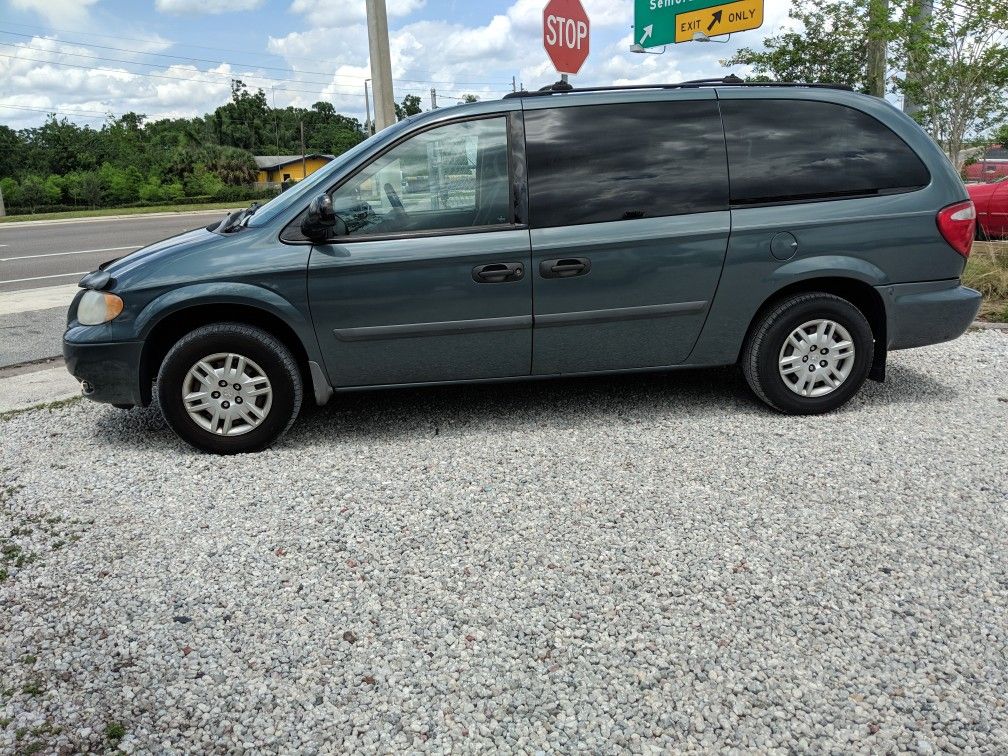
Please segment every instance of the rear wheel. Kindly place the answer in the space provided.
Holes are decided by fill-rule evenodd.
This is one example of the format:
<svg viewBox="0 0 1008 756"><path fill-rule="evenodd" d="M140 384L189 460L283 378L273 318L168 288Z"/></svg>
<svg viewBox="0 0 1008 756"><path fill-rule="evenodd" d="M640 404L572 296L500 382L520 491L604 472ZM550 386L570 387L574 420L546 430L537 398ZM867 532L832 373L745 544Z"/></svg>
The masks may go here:
<svg viewBox="0 0 1008 756"><path fill-rule="evenodd" d="M197 328L178 341L164 359L157 379L159 403L167 422L179 436L198 449L219 454L229 454L260 451L278 439L292 424L300 409L303 389L299 369L291 352L272 335L260 329L236 323L220 323Z"/></svg>
<svg viewBox="0 0 1008 756"><path fill-rule="evenodd" d="M790 297L771 307L758 319L748 337L743 352L742 366L747 382L760 399L775 409L788 414L820 414L836 409L848 401L862 386L871 368L874 354L874 341L870 325L860 310L848 301L827 293L809 293Z"/></svg>

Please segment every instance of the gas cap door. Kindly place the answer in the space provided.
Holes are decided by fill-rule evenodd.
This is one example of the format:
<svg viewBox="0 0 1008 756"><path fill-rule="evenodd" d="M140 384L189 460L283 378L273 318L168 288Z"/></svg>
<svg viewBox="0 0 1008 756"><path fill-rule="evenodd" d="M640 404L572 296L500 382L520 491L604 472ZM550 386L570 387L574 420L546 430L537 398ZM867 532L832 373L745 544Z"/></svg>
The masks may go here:
<svg viewBox="0 0 1008 756"><path fill-rule="evenodd" d="M786 232L775 234L771 242L771 252L774 258L781 261L789 260L797 254L799 248L799 244L796 238L793 234Z"/></svg>

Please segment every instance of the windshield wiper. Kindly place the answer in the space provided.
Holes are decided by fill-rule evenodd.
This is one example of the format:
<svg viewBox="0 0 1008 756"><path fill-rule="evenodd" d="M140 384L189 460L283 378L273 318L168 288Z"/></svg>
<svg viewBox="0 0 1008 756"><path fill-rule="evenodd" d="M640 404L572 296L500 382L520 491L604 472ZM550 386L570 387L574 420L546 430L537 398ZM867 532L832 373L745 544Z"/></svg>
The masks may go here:
<svg viewBox="0 0 1008 756"><path fill-rule="evenodd" d="M260 206L258 202L253 202L251 206L248 208L230 213L220 225L216 229L218 233L226 233L234 229L245 220L255 214Z"/></svg>

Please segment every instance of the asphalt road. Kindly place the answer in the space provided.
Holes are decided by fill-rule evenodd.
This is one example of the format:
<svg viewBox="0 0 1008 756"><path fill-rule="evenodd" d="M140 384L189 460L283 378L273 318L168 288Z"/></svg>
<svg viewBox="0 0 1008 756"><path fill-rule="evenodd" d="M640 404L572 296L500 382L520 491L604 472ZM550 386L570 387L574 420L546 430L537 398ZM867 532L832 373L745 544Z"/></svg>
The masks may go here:
<svg viewBox="0 0 1008 756"><path fill-rule="evenodd" d="M143 246L200 226L204 226L226 214L226 210L214 210L207 213L146 216L134 216L127 219L83 219L79 221L39 222L20 224L0 224L0 292L70 284L106 260L122 256Z"/></svg>
<svg viewBox="0 0 1008 756"><path fill-rule="evenodd" d="M55 357L61 355L61 340L66 320L66 306L52 307L52 302L39 302L38 307L19 307L16 312L4 312L3 301L5 297L27 296L18 292L54 287L72 287L82 275L95 269L104 261L125 255L143 246L194 228L204 226L226 214L224 209L204 213L146 216L135 216L125 219L85 219L70 221L0 224L0 368Z"/></svg>

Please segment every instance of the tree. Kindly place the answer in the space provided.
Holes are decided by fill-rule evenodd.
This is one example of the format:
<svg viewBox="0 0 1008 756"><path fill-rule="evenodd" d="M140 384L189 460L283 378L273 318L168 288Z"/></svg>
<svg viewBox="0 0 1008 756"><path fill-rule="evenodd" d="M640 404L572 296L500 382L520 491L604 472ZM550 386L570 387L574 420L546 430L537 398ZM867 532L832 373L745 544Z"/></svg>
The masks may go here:
<svg viewBox="0 0 1008 756"><path fill-rule="evenodd" d="M866 3L853 0L834 0L822 3L811 0L796 0L790 11L791 28L778 35L764 39L764 50L741 48L731 59L721 62L726 66L750 65L757 80L825 82L847 85L859 91L867 91L868 16Z"/></svg>
<svg viewBox="0 0 1008 756"><path fill-rule="evenodd" d="M102 203L102 183L101 179L97 173L93 171L82 172L80 179L80 187L81 197L88 206L93 207L99 207Z"/></svg>
<svg viewBox="0 0 1008 756"><path fill-rule="evenodd" d="M914 115L961 170L964 158L963 151L967 135L984 132L1008 117L1008 7L985 0L935 0L931 18L922 19L917 12L917 0L901 0L902 19L895 43L903 70L923 72L920 76L895 76L895 87L918 106Z"/></svg>
<svg viewBox="0 0 1008 756"><path fill-rule="evenodd" d="M464 103L475 103L479 101L479 97L474 94L464 94L460 100Z"/></svg>
<svg viewBox="0 0 1008 756"><path fill-rule="evenodd" d="M9 207L21 205L22 198L20 188L16 180L9 176L0 179L0 193L2 193L5 203Z"/></svg>
<svg viewBox="0 0 1008 756"><path fill-rule="evenodd" d="M998 128L994 133L993 138L993 142L1002 146L1008 148L1008 122Z"/></svg>
<svg viewBox="0 0 1008 756"><path fill-rule="evenodd" d="M45 185L43 180L37 175L31 174L23 178L20 184L21 196L22 203L29 208L30 212L34 213L38 207L44 203L45 199Z"/></svg>
<svg viewBox="0 0 1008 756"><path fill-rule="evenodd" d="M421 99L418 95L409 94L405 96L401 104L394 104L397 119L400 121L422 112Z"/></svg>

